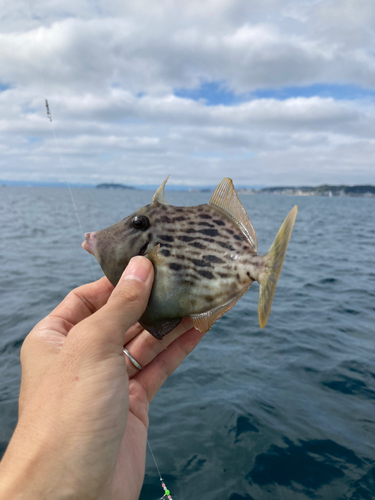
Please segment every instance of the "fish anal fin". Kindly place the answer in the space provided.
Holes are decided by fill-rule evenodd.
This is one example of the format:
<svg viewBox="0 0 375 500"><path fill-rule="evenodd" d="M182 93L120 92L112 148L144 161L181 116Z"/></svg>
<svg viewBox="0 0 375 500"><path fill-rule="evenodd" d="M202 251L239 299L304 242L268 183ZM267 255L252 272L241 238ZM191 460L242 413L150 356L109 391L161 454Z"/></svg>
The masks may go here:
<svg viewBox="0 0 375 500"><path fill-rule="evenodd" d="M234 306L239 299L246 293L251 284L234 297L224 304L209 311L196 315L190 316L193 324L194 328L201 332L207 332L215 322Z"/></svg>
<svg viewBox="0 0 375 500"><path fill-rule="evenodd" d="M157 190L154 195L152 199L152 204L157 204L168 205L170 204L166 201L164 193L164 188L169 178L169 174L168 176Z"/></svg>
<svg viewBox="0 0 375 500"><path fill-rule="evenodd" d="M235 191L232 180L229 178L224 178L217 187L210 200L208 205L216 206L222 210L233 219L239 225L255 252L257 252L257 237L255 231L249 218Z"/></svg>

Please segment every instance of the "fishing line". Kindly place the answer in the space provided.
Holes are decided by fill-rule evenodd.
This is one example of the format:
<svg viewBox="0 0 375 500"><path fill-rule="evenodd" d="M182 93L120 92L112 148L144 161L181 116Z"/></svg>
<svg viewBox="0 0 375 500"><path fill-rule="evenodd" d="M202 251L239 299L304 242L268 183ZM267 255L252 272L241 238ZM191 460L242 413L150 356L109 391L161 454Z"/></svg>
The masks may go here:
<svg viewBox="0 0 375 500"><path fill-rule="evenodd" d="M47 116L49 117L52 125L52 128L57 148L60 160L60 164L62 167L64 173L65 181L67 185L76 216L80 229L80 234L83 235L84 233L81 221L79 214L73 194L70 183L68 179L67 172L57 136L53 120L52 119L52 115L49 106L47 98L46 100ZM95 271L91 257L89 255L89 259L91 266L92 273L95 282L97 279Z"/></svg>
<svg viewBox="0 0 375 500"><path fill-rule="evenodd" d="M80 234L83 235L84 233L81 221L75 200L68 177L66 168L63 156L61 150L54 123L52 118L52 114L50 108L48 100L45 97L45 104L47 115L51 123L52 127L52 131L55 141L59 157L60 163L61 168L64 174L65 180L66 185L67 185L72 203L80 229ZM46 97L46 92L43 75L40 64L38 59L36 57L36 62L39 74L41 89ZM92 260L89 255L89 259L94 280L95 282L97 279L94 266ZM37 42L35 34L32 29L31 32L34 40L34 44L37 49ZM29 10L30 20L33 20L30 4L27 2Z"/></svg>
<svg viewBox="0 0 375 500"><path fill-rule="evenodd" d="M153 452L150 443L148 439L147 442L147 443L153 459L158 472L162 487L164 490L164 494L159 500L165 499L172 500L173 500L169 490L168 489L163 480L157 463Z"/></svg>
<svg viewBox="0 0 375 500"><path fill-rule="evenodd" d="M52 125L52 129L56 144L60 161L60 163L70 195L78 223L80 228L81 234L83 234L83 230L81 221L75 200L68 177L63 155L61 151L59 142L54 124L50 107L49 102L45 97L45 104L47 117L50 121ZM147 440L147 444L156 467L162 487L164 491L164 495L158 500L165 500L163 499L173 500L169 490L163 480L155 457L148 439ZM46 94L43 76L40 64L38 60L36 60L38 69L41 87L45 96ZM89 255L89 258L94 279L96 282L96 275L92 260ZM32 14L30 4L27 2L29 10L30 19L32 22ZM37 43L35 33L32 32L35 47L37 48Z"/></svg>

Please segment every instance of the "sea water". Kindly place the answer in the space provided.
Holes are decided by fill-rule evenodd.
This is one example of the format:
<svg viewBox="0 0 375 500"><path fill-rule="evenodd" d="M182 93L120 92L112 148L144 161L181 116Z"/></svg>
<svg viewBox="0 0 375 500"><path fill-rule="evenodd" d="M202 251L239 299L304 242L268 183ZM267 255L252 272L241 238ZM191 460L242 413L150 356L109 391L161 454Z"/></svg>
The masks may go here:
<svg viewBox="0 0 375 500"><path fill-rule="evenodd" d="M295 203L299 211L267 327L260 331L257 316L258 286L255 282L247 294L208 332L200 344L163 386L151 404L149 439L163 477L175 500L198 498L206 500L290 500L318 499L365 500L375 497L375 199L242 195L241 199L257 233L260 254L267 251L283 220ZM82 233L107 227L151 201L152 192L124 190L73 189L79 221L67 189L53 188L0 187L0 455L4 452L17 420L17 401L20 379L19 353L23 340L31 328L65 297L71 289L100 277L102 273L96 261L81 248ZM163 494L154 462L148 453L142 500L158 500ZM210 193L166 192L170 204L193 205L209 202Z"/></svg>

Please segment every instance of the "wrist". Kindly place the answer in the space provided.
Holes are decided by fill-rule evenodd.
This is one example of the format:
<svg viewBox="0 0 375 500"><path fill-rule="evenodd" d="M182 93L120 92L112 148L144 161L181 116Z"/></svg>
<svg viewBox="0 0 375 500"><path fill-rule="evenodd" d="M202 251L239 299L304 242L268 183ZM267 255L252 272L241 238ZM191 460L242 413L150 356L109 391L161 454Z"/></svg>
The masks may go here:
<svg viewBox="0 0 375 500"><path fill-rule="evenodd" d="M76 500L90 498L80 491L79 486L75 481L76 474L69 475L67 468L62 466L61 457L56 457L55 449L64 450L64 444L58 445L57 441L51 439L47 441L34 436L24 440L22 434L17 428L0 464L0 500L36 500L52 499L57 500Z"/></svg>

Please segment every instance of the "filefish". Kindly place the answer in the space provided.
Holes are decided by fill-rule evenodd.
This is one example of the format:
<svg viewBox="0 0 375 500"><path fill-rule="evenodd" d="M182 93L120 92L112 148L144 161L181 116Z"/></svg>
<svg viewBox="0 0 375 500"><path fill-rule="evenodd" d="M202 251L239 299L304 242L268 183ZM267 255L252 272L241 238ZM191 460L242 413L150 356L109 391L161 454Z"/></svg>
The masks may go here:
<svg viewBox="0 0 375 500"><path fill-rule="evenodd" d="M155 278L147 308L138 322L155 337L161 339L178 325L183 317L189 316L195 328L202 332L206 331L244 295L254 281L259 283L258 317L261 329L266 325L271 309L272 302L297 213L297 205L292 209L283 222L268 252L264 255L257 255L257 239L255 231L238 197L231 179L225 178L217 187L208 204L189 207L172 206L165 200L164 189L168 177L155 193L150 204L138 210L121 221L105 229L85 234L85 240L82 244L83 248L96 257L104 273L112 284L116 285L129 261L134 256L141 255L150 259L154 266Z"/></svg>

